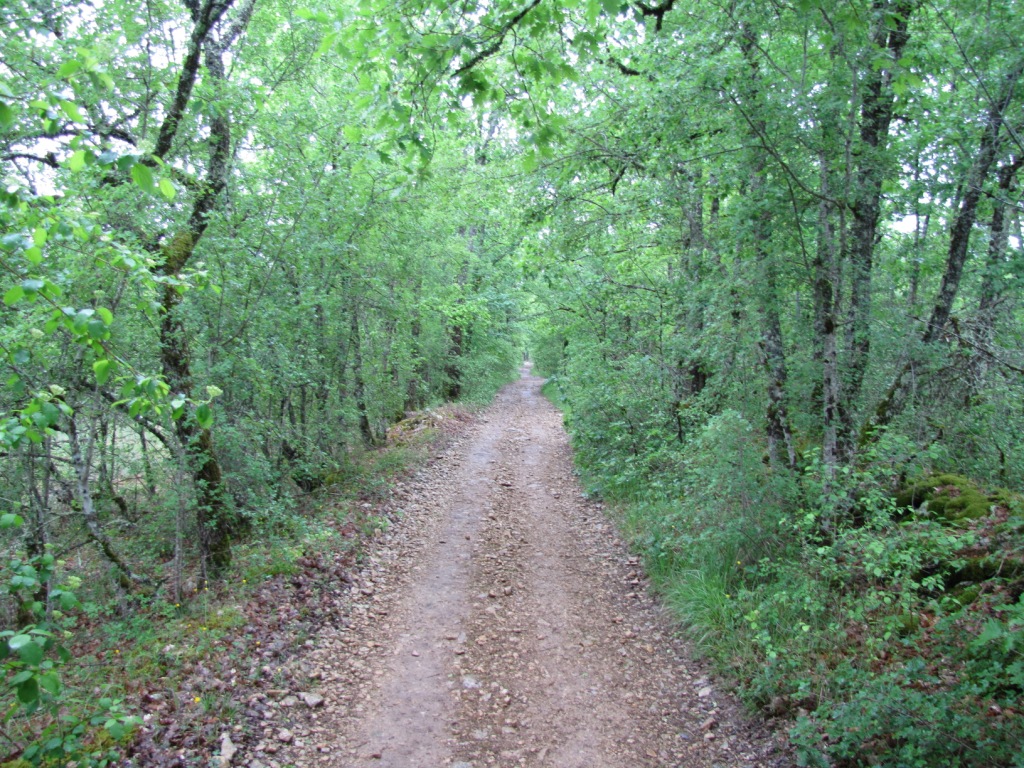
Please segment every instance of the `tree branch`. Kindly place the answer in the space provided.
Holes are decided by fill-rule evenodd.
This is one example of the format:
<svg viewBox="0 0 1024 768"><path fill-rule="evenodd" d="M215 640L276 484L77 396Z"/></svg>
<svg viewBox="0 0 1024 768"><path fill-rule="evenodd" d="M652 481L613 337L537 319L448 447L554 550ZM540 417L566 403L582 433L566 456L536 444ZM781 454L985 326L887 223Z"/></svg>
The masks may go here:
<svg viewBox="0 0 1024 768"><path fill-rule="evenodd" d="M661 31L663 22L663 16L673 8L675 0L663 0L662 4L655 6L649 6L641 2L636 2L636 7L641 13L642 17L653 16L656 18L656 31Z"/></svg>
<svg viewBox="0 0 1024 768"><path fill-rule="evenodd" d="M533 0L530 4L510 19L500 30L494 43L486 48L480 51L453 73L458 76L470 70L483 61L499 51L507 34L527 16L529 12L538 6L543 0Z"/></svg>
<svg viewBox="0 0 1024 768"><path fill-rule="evenodd" d="M43 156L36 155L28 153L14 152L12 153L7 153L0 157L0 161L6 162L17 159L23 159L37 162L58 170L61 166L54 153L50 152Z"/></svg>
<svg viewBox="0 0 1024 768"><path fill-rule="evenodd" d="M201 7L190 7L196 20L179 80L174 99L160 128L153 155L163 160L170 150L180 122L189 101L197 78L202 51L214 26L221 19L231 2L217 2L217 0L206 0Z"/></svg>
<svg viewBox="0 0 1024 768"><path fill-rule="evenodd" d="M71 457L75 470L75 490L89 537L100 549L104 555L120 574L124 586L134 586L153 587L153 581L133 571L130 566L116 551L100 525L94 505L89 482L89 463L83 454L77 430L76 416L68 417L66 432L71 450Z"/></svg>
<svg viewBox="0 0 1024 768"><path fill-rule="evenodd" d="M617 68L620 73L627 76L642 76L644 73L628 66L613 57L608 57L607 63Z"/></svg>

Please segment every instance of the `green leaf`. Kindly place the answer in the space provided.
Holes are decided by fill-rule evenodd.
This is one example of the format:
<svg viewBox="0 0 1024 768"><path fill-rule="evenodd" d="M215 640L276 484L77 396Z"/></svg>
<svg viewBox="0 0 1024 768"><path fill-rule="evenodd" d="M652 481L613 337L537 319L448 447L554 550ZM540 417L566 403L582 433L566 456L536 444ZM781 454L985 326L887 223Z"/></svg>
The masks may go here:
<svg viewBox="0 0 1024 768"><path fill-rule="evenodd" d="M5 293L3 299L5 305L12 306L24 297L25 293L21 286L14 286Z"/></svg>
<svg viewBox="0 0 1024 768"><path fill-rule="evenodd" d="M24 253L25 258L33 265L39 265L42 261L42 252L40 248L34 246L25 250Z"/></svg>
<svg viewBox="0 0 1024 768"><path fill-rule="evenodd" d="M37 278L29 278L22 281L21 286L26 295L33 295L41 291L46 286L45 281Z"/></svg>
<svg viewBox="0 0 1024 768"><path fill-rule="evenodd" d="M39 683L42 688L55 696L60 694L62 686L59 675L53 671L49 671L39 677Z"/></svg>
<svg viewBox="0 0 1024 768"><path fill-rule="evenodd" d="M11 106L4 102L0 102L0 128L6 130L12 127L16 119L17 115L16 111Z"/></svg>
<svg viewBox="0 0 1024 768"><path fill-rule="evenodd" d="M27 645L34 642L29 634L18 634L8 639L8 646L13 651L20 652L21 649Z"/></svg>
<svg viewBox="0 0 1024 768"><path fill-rule="evenodd" d="M43 649L40 645L33 641L21 646L18 650L19 658L24 662L32 666L37 666L42 662L44 654Z"/></svg>
<svg viewBox="0 0 1024 768"><path fill-rule="evenodd" d="M68 166L71 171L76 172L82 169L85 165L87 152L84 150L78 150L72 154L68 161Z"/></svg>
<svg viewBox="0 0 1024 768"><path fill-rule="evenodd" d="M100 317L94 317L89 320L86 325L86 330L89 337L94 340L101 341L109 338L110 334L108 330L107 325Z"/></svg>
<svg viewBox="0 0 1024 768"><path fill-rule="evenodd" d="M176 190L171 181L166 178L162 178L159 183L159 187L160 191L167 200L173 200L176 194Z"/></svg>
<svg viewBox="0 0 1024 768"><path fill-rule="evenodd" d="M340 34L340 31L332 31L324 36L316 52L316 56L321 56L332 48L336 42Z"/></svg>
<svg viewBox="0 0 1024 768"><path fill-rule="evenodd" d="M17 685L17 698L24 704L29 705L38 701L39 697L39 687L37 678L33 677Z"/></svg>
<svg viewBox="0 0 1024 768"><path fill-rule="evenodd" d="M105 384L116 367L114 361L108 358L104 358L96 361L93 365L93 369L96 376L97 382L101 386Z"/></svg>
<svg viewBox="0 0 1024 768"><path fill-rule="evenodd" d="M17 514L11 513L6 513L0 516L0 529L7 529L21 526L23 523L23 518Z"/></svg>
<svg viewBox="0 0 1024 768"><path fill-rule="evenodd" d="M95 315L95 311L91 308L84 308L76 312L71 308L65 308L65 314L73 314L72 329L76 334L83 334L87 333L87 324L91 318Z"/></svg>
<svg viewBox="0 0 1024 768"><path fill-rule="evenodd" d="M136 184L145 191L150 194L155 194L156 189L152 172L148 167L136 162L132 167L131 172L132 177Z"/></svg>
<svg viewBox="0 0 1024 768"><path fill-rule="evenodd" d="M213 425L213 415L212 410L208 404L203 403L199 405L196 411L196 420L203 429L210 429Z"/></svg>
<svg viewBox="0 0 1024 768"><path fill-rule="evenodd" d="M78 72L82 66L82 62L79 60L69 60L71 61L64 62L58 70L57 75L60 78L65 79L69 78Z"/></svg>
<svg viewBox="0 0 1024 768"><path fill-rule="evenodd" d="M73 102L61 99L60 104L62 110L67 117L74 122L83 124L87 122L87 118L81 111L79 107Z"/></svg>
<svg viewBox="0 0 1024 768"><path fill-rule="evenodd" d="M5 250L11 251L16 249L25 247L25 239L22 234L16 232L12 233L6 234L0 238L0 246Z"/></svg>
<svg viewBox="0 0 1024 768"><path fill-rule="evenodd" d="M36 246L41 247L47 242L48 236L47 230L41 227L36 227L33 232L33 241Z"/></svg>

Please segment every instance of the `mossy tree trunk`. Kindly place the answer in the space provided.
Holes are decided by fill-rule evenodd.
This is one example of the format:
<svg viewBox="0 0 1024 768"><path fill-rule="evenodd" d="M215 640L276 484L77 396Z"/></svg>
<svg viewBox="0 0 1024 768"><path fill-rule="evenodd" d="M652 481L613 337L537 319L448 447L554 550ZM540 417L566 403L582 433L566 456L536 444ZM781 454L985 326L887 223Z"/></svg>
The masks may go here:
<svg viewBox="0 0 1024 768"><path fill-rule="evenodd" d="M231 562L231 541L241 522L226 503L222 470L216 455L211 431L187 416L177 421L176 428L193 481L203 580L223 572ZM223 23L231 2L208 1L191 7L194 29L174 100L160 131L155 156L162 160L171 152L179 123L189 100L198 75L201 57L213 88L221 88L226 79L223 56L246 27L253 11L254 0L244 0L229 23ZM204 175L194 185L197 190L185 228L174 235L163 251L163 275L174 278L180 277L194 254L198 243L209 226L211 214L228 181L231 152L231 124L225 107L218 104L209 117L210 152ZM162 373L173 391L191 398L194 392L191 355L187 330L181 311L182 295L175 285L168 283L163 287L160 335Z"/></svg>

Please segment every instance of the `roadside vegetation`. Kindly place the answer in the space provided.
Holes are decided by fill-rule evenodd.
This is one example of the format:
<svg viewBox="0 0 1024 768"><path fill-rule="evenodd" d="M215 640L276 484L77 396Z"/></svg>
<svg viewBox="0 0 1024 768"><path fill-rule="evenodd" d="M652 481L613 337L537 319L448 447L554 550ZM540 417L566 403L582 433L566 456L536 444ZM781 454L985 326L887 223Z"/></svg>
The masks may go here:
<svg viewBox="0 0 1024 768"><path fill-rule="evenodd" d="M578 87L595 106L573 118L568 147L544 167L547 186L534 203L547 216L532 269L539 318L532 327L532 355L566 414L581 472L593 491L616 503L621 523L686 630L754 708L788 729L803 764L818 766L1024 766L1024 602L1024 442L1020 203L1022 67L1014 4L893 2L661 5L644 18L643 36L582 76Z"/></svg>

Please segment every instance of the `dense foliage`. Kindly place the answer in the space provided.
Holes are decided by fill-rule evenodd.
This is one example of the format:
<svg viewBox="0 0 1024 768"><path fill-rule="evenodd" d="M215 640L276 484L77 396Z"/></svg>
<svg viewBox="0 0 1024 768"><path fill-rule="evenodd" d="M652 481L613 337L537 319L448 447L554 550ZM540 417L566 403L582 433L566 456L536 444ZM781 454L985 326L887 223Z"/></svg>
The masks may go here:
<svg viewBox="0 0 1024 768"><path fill-rule="evenodd" d="M532 205L546 217L533 285L545 318L534 326L536 357L565 403L580 462L593 488L624 503L623 520L691 632L737 681L751 704L798 720L792 735L807 765L1021 765L1021 501L998 486L1020 487L1024 465L1021 437L1020 172L1024 94L1017 4L895 2L678 5L604 62L583 72L572 92L590 107L572 118L563 151L550 158Z"/></svg>
<svg viewBox="0 0 1024 768"><path fill-rule="evenodd" d="M11 577L7 651L12 694L30 714L60 697L55 629L78 604L67 579L90 574L89 598L129 611L131 595L173 604L230 571L239 544L299 531L310 494L347 480L405 414L457 398L483 400L515 371L525 343L565 409L582 470L595 490L622 503L622 519L684 621L757 707L796 719L793 737L808 765L1021 764L1023 532L1017 488L1024 482L1021 310L1022 51L1018 2L883 0L695 3L604 0L312 2L300 8L273 0L43 3L17 0L0 8L0 137L4 380L1 477ZM127 722L113 700L100 721L120 736ZM84 750L79 732L52 749Z"/></svg>

